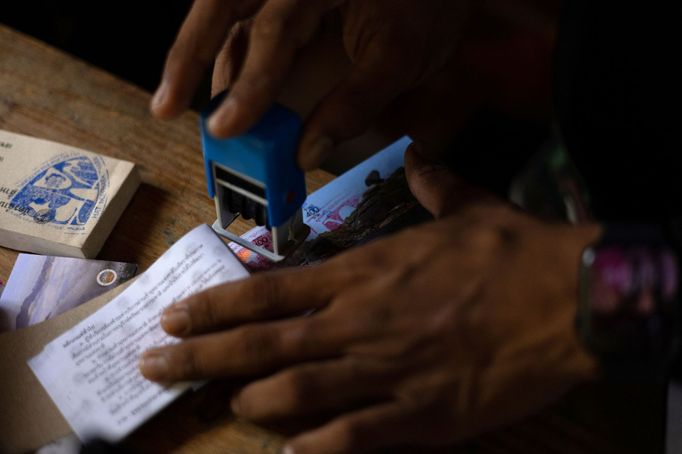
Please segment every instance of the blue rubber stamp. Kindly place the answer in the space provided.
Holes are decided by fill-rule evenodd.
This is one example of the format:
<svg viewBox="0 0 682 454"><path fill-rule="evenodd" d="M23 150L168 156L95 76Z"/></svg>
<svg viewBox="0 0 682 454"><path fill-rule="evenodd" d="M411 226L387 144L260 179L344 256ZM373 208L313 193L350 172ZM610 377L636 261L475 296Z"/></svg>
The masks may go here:
<svg viewBox="0 0 682 454"><path fill-rule="evenodd" d="M309 229L303 222L301 207L306 197L304 173L296 165L296 151L302 123L297 114L281 105L275 103L258 123L241 136L225 139L217 139L208 133L206 122L211 113L219 106L227 93L223 92L212 100L208 108L201 116L200 125L207 183L209 196L215 200L217 219L212 227L217 233L273 261L280 261L308 236ZM240 215L246 219L254 219L258 225L264 225L269 229L272 239L272 250L257 245L228 231L227 227Z"/></svg>

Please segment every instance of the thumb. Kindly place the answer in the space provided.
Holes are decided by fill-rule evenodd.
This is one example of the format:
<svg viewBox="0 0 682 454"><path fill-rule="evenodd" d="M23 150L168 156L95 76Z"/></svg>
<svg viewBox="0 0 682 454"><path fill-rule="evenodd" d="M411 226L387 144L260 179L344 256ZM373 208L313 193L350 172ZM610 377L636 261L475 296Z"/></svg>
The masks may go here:
<svg viewBox="0 0 682 454"><path fill-rule="evenodd" d="M407 150L405 156L405 170L407 182L412 193L420 204L437 219L444 217L466 206L476 203L497 203L501 202L495 195L470 184L459 177L448 167L426 158L419 144L413 142Z"/></svg>

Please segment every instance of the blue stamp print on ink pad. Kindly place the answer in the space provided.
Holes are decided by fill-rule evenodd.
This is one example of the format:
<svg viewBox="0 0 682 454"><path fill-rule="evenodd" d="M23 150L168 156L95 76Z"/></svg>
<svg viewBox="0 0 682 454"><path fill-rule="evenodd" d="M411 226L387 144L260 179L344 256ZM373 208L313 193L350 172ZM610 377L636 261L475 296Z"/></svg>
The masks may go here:
<svg viewBox="0 0 682 454"><path fill-rule="evenodd" d="M103 164L85 156L76 156L56 160L40 170L27 180L11 201L13 207L24 215L33 218L34 222L68 226L82 226L86 224L93 214L107 185L106 169L102 172Z"/></svg>

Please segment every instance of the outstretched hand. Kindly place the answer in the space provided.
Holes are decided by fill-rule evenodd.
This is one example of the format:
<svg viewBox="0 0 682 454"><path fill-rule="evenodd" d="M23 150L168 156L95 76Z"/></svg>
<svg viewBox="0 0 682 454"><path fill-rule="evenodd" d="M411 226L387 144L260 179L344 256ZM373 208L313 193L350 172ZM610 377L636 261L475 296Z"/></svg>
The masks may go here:
<svg viewBox="0 0 682 454"><path fill-rule="evenodd" d="M243 377L251 381L232 399L234 413L252 421L270 421L336 411L336 418L288 440L289 451L298 454L363 452L395 444L442 444L456 441L529 414L555 398L571 386L594 375L595 363L578 342L573 325L576 310L578 261L582 249L599 235L599 228L546 224L514 209L506 203L466 185L446 169L425 161L412 149L406 155L406 172L413 193L438 220L346 252L318 266L258 274L245 280L214 287L169 307L162 317L162 326L169 334L183 338L180 343L147 351L141 359L141 371L148 379L164 382L222 377ZM312 308L312 315L300 316Z"/></svg>

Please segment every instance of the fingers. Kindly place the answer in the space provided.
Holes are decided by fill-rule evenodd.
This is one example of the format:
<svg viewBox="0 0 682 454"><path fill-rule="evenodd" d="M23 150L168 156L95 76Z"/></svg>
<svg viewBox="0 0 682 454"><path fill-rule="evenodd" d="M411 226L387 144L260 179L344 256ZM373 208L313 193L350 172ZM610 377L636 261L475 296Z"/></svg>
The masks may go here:
<svg viewBox="0 0 682 454"><path fill-rule="evenodd" d="M500 203L499 199L492 194L468 183L459 177L448 167L423 157L418 144L412 143L405 154L405 169L407 181L412 193L422 206L426 209L436 218L441 218L473 203Z"/></svg>
<svg viewBox="0 0 682 454"><path fill-rule="evenodd" d="M248 37L251 21L241 21L234 25L224 45L221 49L216 57L212 76L211 89L211 97L215 96L219 93L229 88L239 75L248 49Z"/></svg>
<svg viewBox="0 0 682 454"><path fill-rule="evenodd" d="M277 374L246 386L232 401L232 408L237 415L253 421L267 421L299 415L307 415L342 408L372 398L386 397L385 374L385 366L378 365L375 360L363 361L357 358L345 358L306 364L287 369Z"/></svg>
<svg viewBox="0 0 682 454"><path fill-rule="evenodd" d="M447 167L428 160L420 155L416 150L418 146L412 143L405 154L405 169L407 181L412 193L422 206L430 212L437 219L447 214L448 206L451 200L462 185L461 179L457 178L453 171Z"/></svg>
<svg viewBox="0 0 682 454"><path fill-rule="evenodd" d="M303 2L299 0L269 0L262 8L254 20L251 28L248 53L240 75L226 99L209 120L208 125L210 132L217 137L227 137L242 133L257 121L277 97L291 66L297 51L314 35L324 14L330 9L344 1L342 0L323 0L311 2Z"/></svg>
<svg viewBox="0 0 682 454"><path fill-rule="evenodd" d="M173 118L187 109L206 69L213 61L233 23L247 14L254 12L261 2L256 0L243 0L239 2L219 0L196 0L183 24L166 60L161 82L152 100L151 107L153 115L164 119Z"/></svg>
<svg viewBox="0 0 682 454"><path fill-rule="evenodd" d="M338 143L359 135L369 128L374 119L385 109L388 104L414 83L412 72L402 67L402 61L389 55L390 51L385 50L382 54L365 56L358 62L352 72L320 102L307 121L300 144L298 156L299 166L304 170L314 170L331 154Z"/></svg>
<svg viewBox="0 0 682 454"><path fill-rule="evenodd" d="M339 345L347 335L345 327L331 326L324 317L309 317L262 324L247 325L229 331L192 338L176 344L152 349L147 351L142 355L139 366L142 374L149 380L165 383L171 383L179 381L239 376L263 373L284 365L338 354Z"/></svg>
<svg viewBox="0 0 682 454"><path fill-rule="evenodd" d="M257 274L247 279L210 288L171 306L162 314L161 324L165 331L174 336L192 336L247 322L273 319L325 306L336 292L354 279L352 271L330 263L321 266Z"/></svg>
<svg viewBox="0 0 682 454"><path fill-rule="evenodd" d="M361 453L387 446L402 443L409 439L414 424L410 424L410 415L413 414L404 403L392 402L382 405L368 408L357 412L344 415L322 427L298 436L288 442L283 452L287 454L332 454Z"/></svg>

